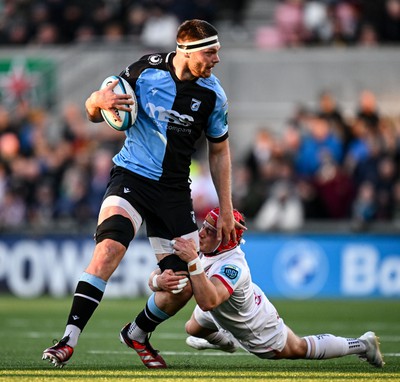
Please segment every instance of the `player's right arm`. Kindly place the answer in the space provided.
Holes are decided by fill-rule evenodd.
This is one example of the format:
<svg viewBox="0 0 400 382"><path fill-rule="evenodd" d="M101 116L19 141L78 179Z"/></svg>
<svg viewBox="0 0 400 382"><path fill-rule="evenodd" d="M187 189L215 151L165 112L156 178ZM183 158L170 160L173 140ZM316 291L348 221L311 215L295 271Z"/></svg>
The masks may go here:
<svg viewBox="0 0 400 382"><path fill-rule="evenodd" d="M181 238L176 238L174 245L175 253L183 260L188 263L188 270L190 275L190 279L194 296L199 307L204 311L209 311L220 305L230 297L230 293L222 281L215 277L208 279L202 267L200 259L198 256L196 246L193 240L188 240Z"/></svg>
<svg viewBox="0 0 400 382"><path fill-rule="evenodd" d="M130 105L134 103L130 95L126 94L116 94L112 91L117 84L119 80L116 80L108 86L102 89L93 92L87 99L85 103L85 108L88 119L92 122L101 122L104 120L101 114L101 109L109 111L120 121L120 117L115 113L115 109L126 111L130 112L130 108L125 105Z"/></svg>

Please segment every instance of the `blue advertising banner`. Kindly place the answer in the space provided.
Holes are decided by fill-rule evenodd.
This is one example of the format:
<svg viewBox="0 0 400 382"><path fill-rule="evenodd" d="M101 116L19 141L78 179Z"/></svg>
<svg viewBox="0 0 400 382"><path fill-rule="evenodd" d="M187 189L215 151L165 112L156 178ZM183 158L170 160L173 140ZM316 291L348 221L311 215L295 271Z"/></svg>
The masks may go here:
<svg viewBox="0 0 400 382"><path fill-rule="evenodd" d="M260 235L248 233L243 248L253 276L253 281L261 287L269 297L297 299L318 298L400 298L400 237L395 236L353 235ZM73 293L78 279L90 260L94 246L93 238L85 236L49 236L32 238L16 235L0 237L0 292L6 292L21 297L35 297L45 294L60 297ZM146 238L135 239L130 247L121 264L108 283L106 293L107 297L133 297L151 293L147 284L150 273L157 266L155 257Z"/></svg>
<svg viewBox="0 0 400 382"><path fill-rule="evenodd" d="M400 237L395 236L351 235L337 235L279 236L253 235L247 237L246 242L243 248L247 255L247 260L252 271L253 279L269 296L274 297L302 299L307 298L335 298L339 297L350 298L376 297L395 298L400 298Z"/></svg>

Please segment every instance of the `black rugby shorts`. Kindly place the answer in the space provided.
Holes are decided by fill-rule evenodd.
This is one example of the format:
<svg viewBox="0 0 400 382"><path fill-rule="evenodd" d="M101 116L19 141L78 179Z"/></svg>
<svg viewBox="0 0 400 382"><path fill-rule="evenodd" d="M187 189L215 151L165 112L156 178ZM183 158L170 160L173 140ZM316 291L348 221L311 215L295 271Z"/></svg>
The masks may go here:
<svg viewBox="0 0 400 382"><path fill-rule="evenodd" d="M111 175L104 198L112 195L116 195L126 200L138 211L142 218L146 223L147 237L157 237L169 240L198 230L195 217L190 191L189 182L186 186L167 185L141 176L123 168L115 165L111 171Z"/></svg>

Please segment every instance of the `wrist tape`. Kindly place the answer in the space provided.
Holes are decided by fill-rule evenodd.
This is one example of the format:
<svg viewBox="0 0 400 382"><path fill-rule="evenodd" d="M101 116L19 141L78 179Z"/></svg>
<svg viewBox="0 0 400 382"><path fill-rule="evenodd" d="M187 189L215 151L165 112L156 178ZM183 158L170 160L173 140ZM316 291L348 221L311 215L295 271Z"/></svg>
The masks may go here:
<svg viewBox="0 0 400 382"><path fill-rule="evenodd" d="M155 289L160 289L157 282L157 279L159 275L157 274L155 275L154 276L152 280L152 284Z"/></svg>
<svg viewBox="0 0 400 382"><path fill-rule="evenodd" d="M199 257L197 257L197 258L187 263L189 273L191 276L200 274L204 272L203 265L202 267L201 261Z"/></svg>

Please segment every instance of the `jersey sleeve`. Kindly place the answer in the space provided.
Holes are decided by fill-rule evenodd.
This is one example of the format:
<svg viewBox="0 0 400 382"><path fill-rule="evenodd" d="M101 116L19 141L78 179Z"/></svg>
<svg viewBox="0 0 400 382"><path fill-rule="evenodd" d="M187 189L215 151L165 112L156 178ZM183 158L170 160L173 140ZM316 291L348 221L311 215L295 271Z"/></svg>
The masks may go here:
<svg viewBox="0 0 400 382"><path fill-rule="evenodd" d="M242 273L242 269L236 264L230 263L232 264L225 264L220 267L212 276L218 278L225 286L230 294L232 294L237 286L239 285L239 281L241 277Z"/></svg>
<svg viewBox="0 0 400 382"><path fill-rule="evenodd" d="M223 89L216 78L216 85L214 89L216 93L216 101L215 106L208 120L208 124L206 132L207 139L213 142L222 142L228 138L228 101L225 93Z"/></svg>

